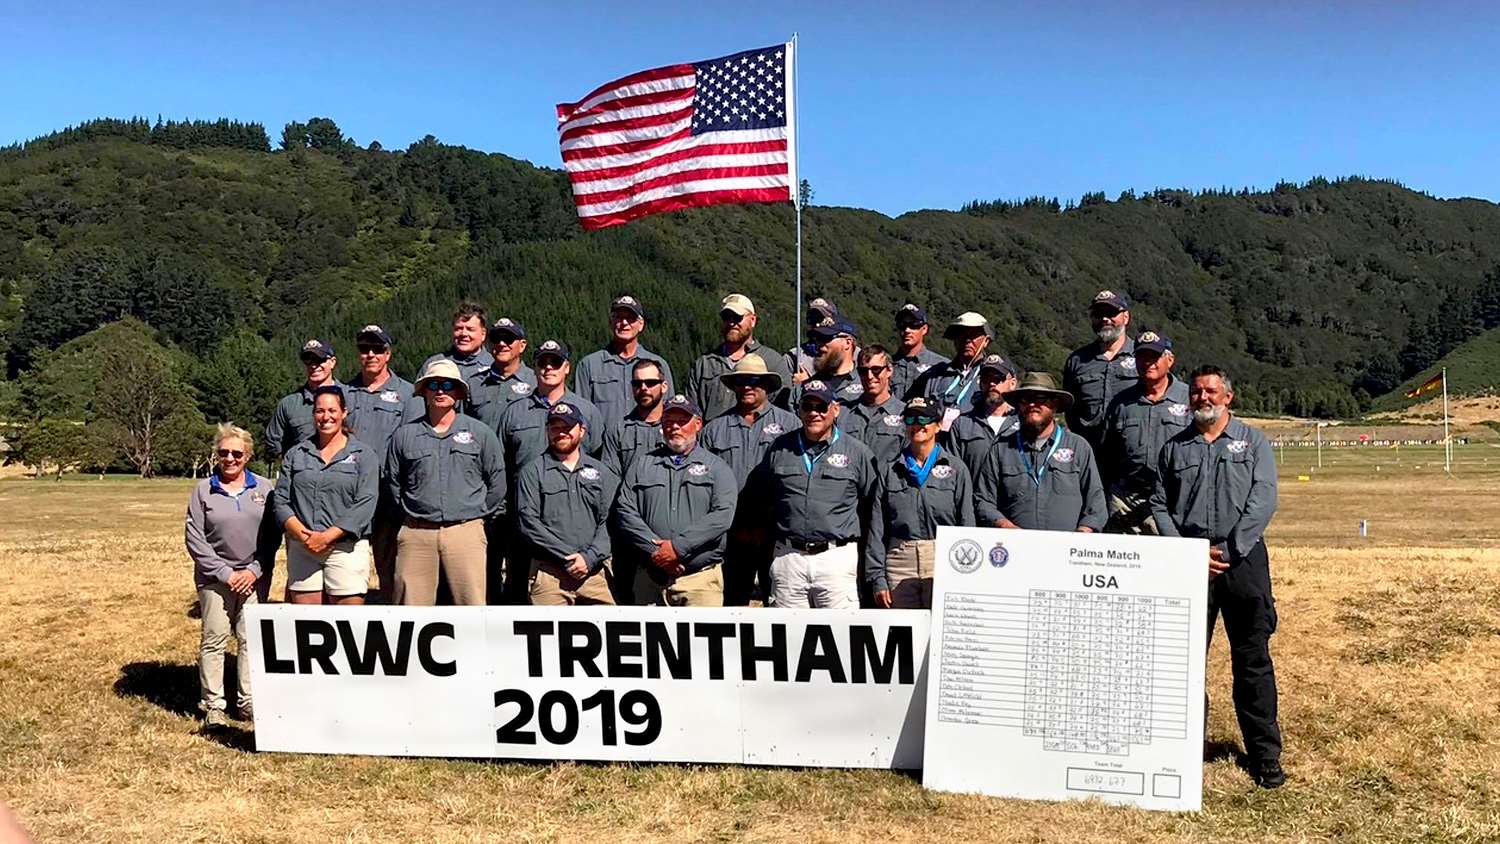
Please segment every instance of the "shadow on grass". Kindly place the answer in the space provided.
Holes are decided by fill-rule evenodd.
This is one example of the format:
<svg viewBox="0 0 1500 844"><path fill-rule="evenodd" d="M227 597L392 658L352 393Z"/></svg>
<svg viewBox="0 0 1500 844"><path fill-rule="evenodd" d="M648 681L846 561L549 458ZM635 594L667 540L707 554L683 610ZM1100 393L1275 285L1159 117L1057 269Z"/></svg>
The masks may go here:
<svg viewBox="0 0 1500 844"><path fill-rule="evenodd" d="M175 715L195 719L201 716L198 708L199 694L198 670L196 665L152 661L130 663L122 666L119 677L113 685L114 694L123 698L138 698ZM200 729L202 735L228 748L249 752L255 749L253 731L235 726ZM232 702L237 697L236 658L234 654L225 654L225 697Z"/></svg>

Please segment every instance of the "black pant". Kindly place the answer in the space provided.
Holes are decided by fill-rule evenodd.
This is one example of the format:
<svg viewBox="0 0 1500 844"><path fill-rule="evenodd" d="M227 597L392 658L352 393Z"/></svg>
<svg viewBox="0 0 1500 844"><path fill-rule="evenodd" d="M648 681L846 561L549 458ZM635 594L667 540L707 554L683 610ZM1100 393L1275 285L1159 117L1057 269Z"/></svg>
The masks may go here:
<svg viewBox="0 0 1500 844"><path fill-rule="evenodd" d="M1278 625L1271 587L1267 549L1262 541L1222 574L1210 580L1208 607L1208 643L1212 638L1217 618L1222 615L1231 654L1232 696L1247 756L1256 761L1280 759L1282 743L1277 714L1278 696L1268 641ZM1207 717L1208 699L1205 693L1205 722Z"/></svg>

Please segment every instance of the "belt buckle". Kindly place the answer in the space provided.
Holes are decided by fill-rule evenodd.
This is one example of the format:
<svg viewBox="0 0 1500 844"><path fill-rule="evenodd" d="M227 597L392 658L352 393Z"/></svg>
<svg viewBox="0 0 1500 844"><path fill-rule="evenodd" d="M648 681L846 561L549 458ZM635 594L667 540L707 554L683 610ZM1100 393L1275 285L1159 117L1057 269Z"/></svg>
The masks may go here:
<svg viewBox="0 0 1500 844"><path fill-rule="evenodd" d="M825 553L830 547L828 542L824 541L817 541L815 542L806 543L805 548L805 553L815 555Z"/></svg>

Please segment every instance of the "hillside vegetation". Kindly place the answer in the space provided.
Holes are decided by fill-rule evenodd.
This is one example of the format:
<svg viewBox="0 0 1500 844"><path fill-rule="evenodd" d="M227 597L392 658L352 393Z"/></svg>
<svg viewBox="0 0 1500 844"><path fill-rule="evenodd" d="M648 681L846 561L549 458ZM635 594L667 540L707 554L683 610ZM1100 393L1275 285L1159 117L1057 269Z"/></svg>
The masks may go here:
<svg viewBox="0 0 1500 844"><path fill-rule="evenodd" d="M309 336L326 336L342 350L341 377L353 372L352 335L359 325L379 321L397 336L396 365L405 373L446 342L447 315L461 297L523 321L533 336L557 336L583 350L604 340L607 301L627 290L647 302L650 324L645 341L681 370L715 339L717 299L732 290L748 293L762 310L762 339L785 349L793 340L793 211L787 206L721 207L661 216L593 234L577 227L563 172L426 138L401 151L358 146L325 117L288 124L274 153L262 126L232 122L97 121L0 151L0 348L6 357L8 415L23 424L49 412L14 400L59 347L112 322L137 319L152 343L171 348L175 377L204 419L262 424L276 398L300 378L294 350ZM964 310L980 310L997 324L996 346L1028 367L1059 370L1068 350L1089 340L1084 305L1099 288L1123 289L1135 300L1134 326L1160 329L1176 339L1182 367L1213 360L1232 369L1246 410L1331 417L1355 415L1500 320L1500 206L1479 200L1439 200L1378 179L1315 179L1262 192L1159 190L1069 201L973 202L960 211L919 211L892 218L860 209L812 206L804 214L806 296L829 295L862 327L865 342L891 342L890 314L905 300L922 301L939 324Z"/></svg>
<svg viewBox="0 0 1500 844"><path fill-rule="evenodd" d="M1429 401L1441 393L1428 392L1417 398L1406 398L1405 394L1446 369L1450 398L1493 396L1500 392L1500 329L1490 329L1468 340L1446 354L1442 358L1375 402L1375 410L1398 410Z"/></svg>

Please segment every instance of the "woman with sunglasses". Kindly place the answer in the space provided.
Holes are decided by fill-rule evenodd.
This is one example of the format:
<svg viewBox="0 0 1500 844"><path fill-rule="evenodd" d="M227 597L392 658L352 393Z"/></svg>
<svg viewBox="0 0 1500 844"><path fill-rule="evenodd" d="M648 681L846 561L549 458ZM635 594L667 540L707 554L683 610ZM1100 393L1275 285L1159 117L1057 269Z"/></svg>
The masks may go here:
<svg viewBox="0 0 1500 844"><path fill-rule="evenodd" d="M286 453L273 498L276 519L287 534L288 602L299 604L362 604L367 590L372 560L368 537L377 502L380 479L379 451L348 435L347 408L343 388L325 385L314 392L314 437L299 443Z"/></svg>
<svg viewBox="0 0 1500 844"><path fill-rule="evenodd" d="M883 608L931 609L936 530L938 526L975 526L972 477L962 460L937 444L944 410L940 403L916 396L905 405L902 418L907 434L907 445L896 458L876 465L881 480L866 546L866 571L876 605Z"/></svg>
<svg viewBox="0 0 1500 844"><path fill-rule="evenodd" d="M199 656L200 704L207 727L225 726L227 721L223 683L225 647L232 631L242 655L249 654L243 608L266 599L280 533L267 505L271 482L246 469L254 451L253 437L243 429L227 423L218 426L215 445L216 470L197 484L189 501L185 533L186 548L194 563L202 627ZM247 655L237 661L238 712L244 720L254 720L250 687L250 660Z"/></svg>

